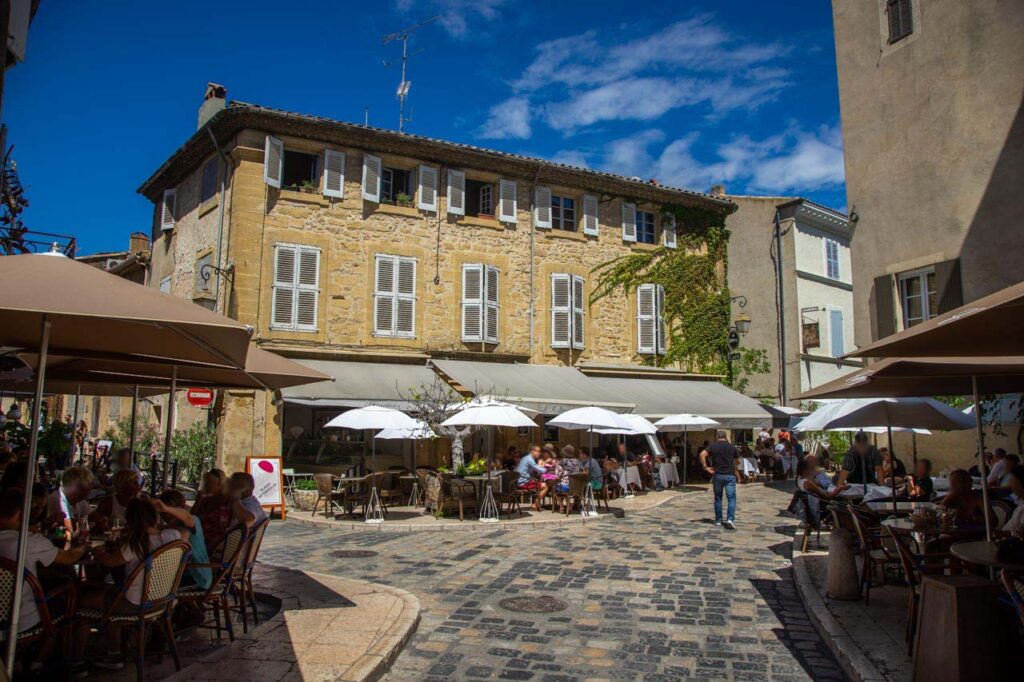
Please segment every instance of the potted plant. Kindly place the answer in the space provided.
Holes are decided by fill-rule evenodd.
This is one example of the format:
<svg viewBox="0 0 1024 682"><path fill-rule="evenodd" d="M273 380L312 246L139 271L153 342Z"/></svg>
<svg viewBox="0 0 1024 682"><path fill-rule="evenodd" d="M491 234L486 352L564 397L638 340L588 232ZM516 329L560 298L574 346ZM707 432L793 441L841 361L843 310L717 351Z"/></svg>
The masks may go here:
<svg viewBox="0 0 1024 682"><path fill-rule="evenodd" d="M413 205L412 198L410 195L403 192L399 192L395 198L395 204L399 206L403 206L410 207Z"/></svg>
<svg viewBox="0 0 1024 682"><path fill-rule="evenodd" d="M317 183L311 180L305 180L301 186L300 191L307 193L313 194L317 193L319 188Z"/></svg>
<svg viewBox="0 0 1024 682"><path fill-rule="evenodd" d="M312 511L317 495L316 483L314 479L310 478L300 478L295 481L293 499L294 506L297 510L304 511Z"/></svg>

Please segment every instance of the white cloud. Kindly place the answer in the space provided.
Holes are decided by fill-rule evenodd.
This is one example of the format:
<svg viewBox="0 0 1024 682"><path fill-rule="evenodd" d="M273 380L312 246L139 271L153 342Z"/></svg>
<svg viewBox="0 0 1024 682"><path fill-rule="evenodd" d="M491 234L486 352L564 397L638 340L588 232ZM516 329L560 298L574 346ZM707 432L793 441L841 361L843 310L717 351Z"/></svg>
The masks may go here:
<svg viewBox="0 0 1024 682"><path fill-rule="evenodd" d="M477 18L489 21L498 17L501 6L505 4L506 0L396 0L395 4L397 11L407 14L416 7L420 7L425 15L429 12L440 16L439 23L452 35L460 38L466 36L469 29L469 22Z"/></svg>
<svg viewBox="0 0 1024 682"><path fill-rule="evenodd" d="M490 108L487 120L476 133L481 137L495 139L522 139L529 138L531 134L531 114L529 98L523 96L516 96L495 105Z"/></svg>
<svg viewBox="0 0 1024 682"><path fill-rule="evenodd" d="M546 121L557 130L569 130L587 126L600 121L617 120L652 120L658 118L671 109L677 106L693 92L693 83L687 79L671 80L663 78L630 78L613 82L578 94L565 101L552 104L547 107Z"/></svg>
<svg viewBox="0 0 1024 682"><path fill-rule="evenodd" d="M576 150L558 150L549 160L553 162L581 168L589 168L590 166L587 157L583 152Z"/></svg>

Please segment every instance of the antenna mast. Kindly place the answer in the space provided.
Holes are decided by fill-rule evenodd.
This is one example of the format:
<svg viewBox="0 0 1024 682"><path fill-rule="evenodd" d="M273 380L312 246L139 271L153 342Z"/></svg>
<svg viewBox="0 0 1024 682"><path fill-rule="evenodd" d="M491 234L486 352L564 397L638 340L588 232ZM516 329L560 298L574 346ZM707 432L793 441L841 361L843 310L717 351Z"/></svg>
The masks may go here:
<svg viewBox="0 0 1024 682"><path fill-rule="evenodd" d="M383 46L395 41L402 41L401 70L401 80L396 92L396 96L399 101L399 132L404 132L404 124L411 121L411 116L407 118L405 114L405 103L412 83L406 77L408 59L423 51L423 49L417 50L411 53L408 52L408 42L411 35L420 28L434 22L439 19L441 15L437 15L428 19L395 33L385 35L382 40ZM386 68L400 59L382 60Z"/></svg>

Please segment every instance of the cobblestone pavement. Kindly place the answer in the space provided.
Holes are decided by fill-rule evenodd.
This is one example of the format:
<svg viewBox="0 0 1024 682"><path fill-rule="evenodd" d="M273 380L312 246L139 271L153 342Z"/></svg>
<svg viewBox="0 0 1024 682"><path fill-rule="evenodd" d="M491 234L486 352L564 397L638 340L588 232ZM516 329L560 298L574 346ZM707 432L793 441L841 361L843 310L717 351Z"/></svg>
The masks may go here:
<svg viewBox="0 0 1024 682"><path fill-rule="evenodd" d="M264 562L380 582L411 591L422 601L421 625L386 677L390 681L503 679L536 681L725 679L746 680L843 680L843 674L808 619L793 583L789 558L794 524L782 511L789 495L760 485L739 487L738 531L731 532L713 525L710 492L681 492L676 499L650 511L584 525L510 528L489 533L425 532L386 533L315 528L287 522L271 527L260 554ZM525 606L552 612L512 612L500 603L511 597L532 597ZM348 558L331 553L360 549L377 555Z"/></svg>

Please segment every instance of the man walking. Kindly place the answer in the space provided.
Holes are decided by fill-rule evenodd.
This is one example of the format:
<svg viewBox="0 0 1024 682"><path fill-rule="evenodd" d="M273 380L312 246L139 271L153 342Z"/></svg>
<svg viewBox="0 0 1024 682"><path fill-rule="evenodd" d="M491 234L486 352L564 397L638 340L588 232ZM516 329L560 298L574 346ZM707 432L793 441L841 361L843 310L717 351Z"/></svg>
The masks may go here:
<svg viewBox="0 0 1024 682"><path fill-rule="evenodd" d="M700 459L703 467L712 477L712 481L714 497L715 524L735 531L736 490L739 456L737 449L728 441L725 430L718 430L716 434L716 440L700 452ZM727 516L723 524L722 515L722 494L724 490L728 504Z"/></svg>

